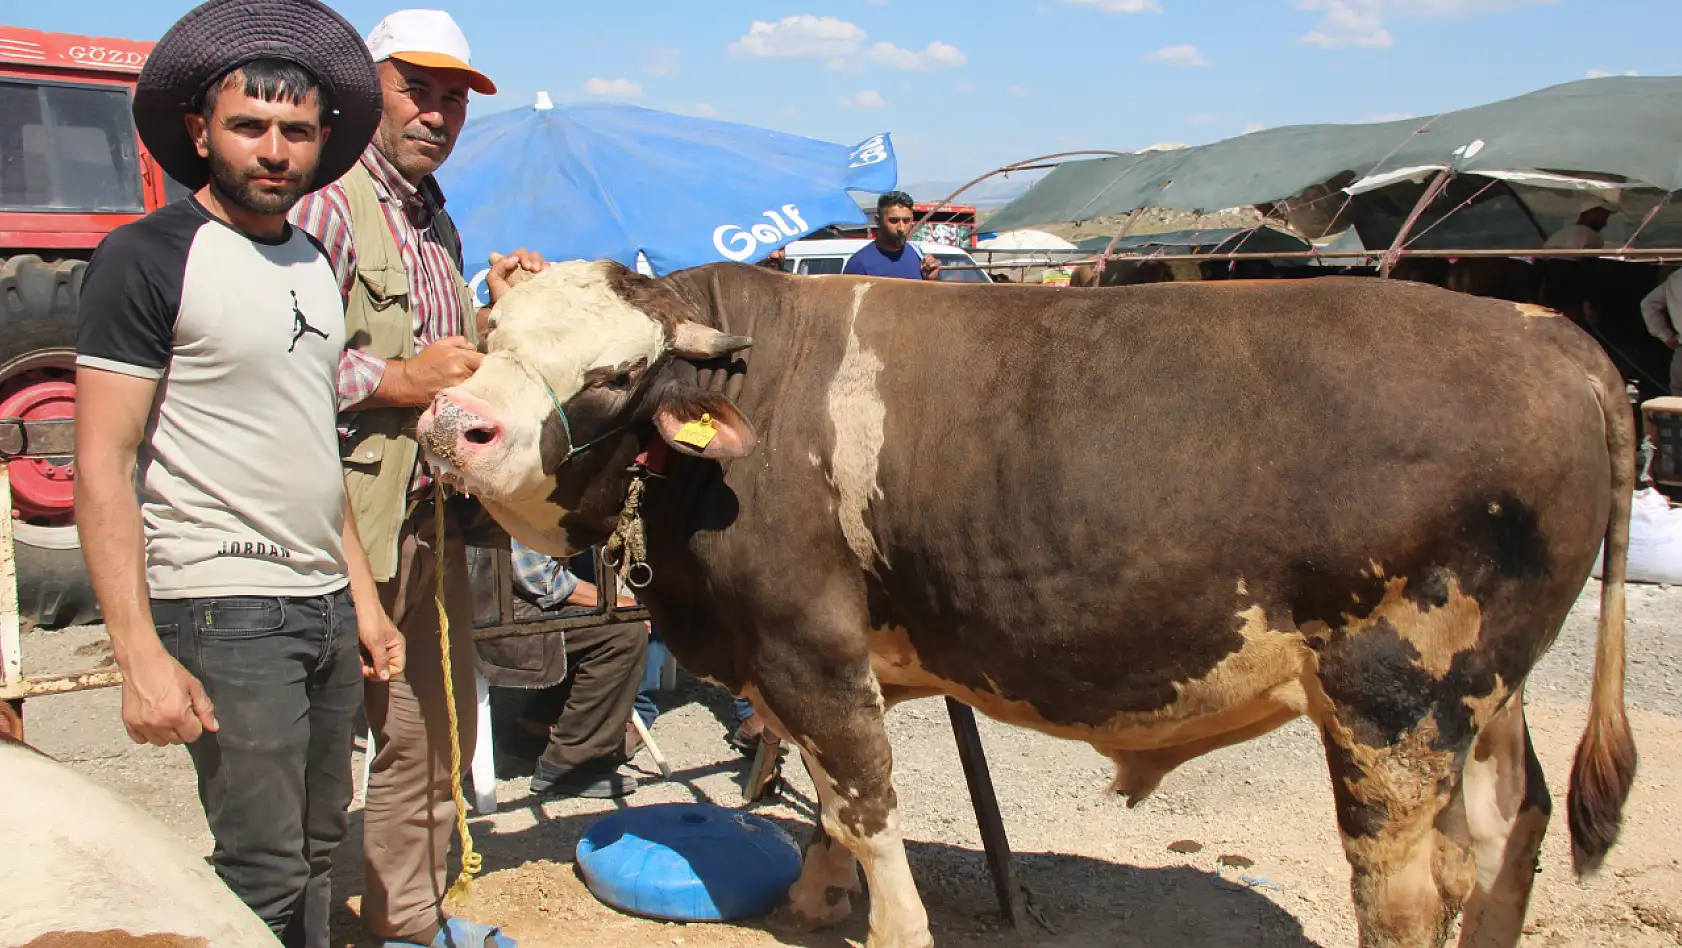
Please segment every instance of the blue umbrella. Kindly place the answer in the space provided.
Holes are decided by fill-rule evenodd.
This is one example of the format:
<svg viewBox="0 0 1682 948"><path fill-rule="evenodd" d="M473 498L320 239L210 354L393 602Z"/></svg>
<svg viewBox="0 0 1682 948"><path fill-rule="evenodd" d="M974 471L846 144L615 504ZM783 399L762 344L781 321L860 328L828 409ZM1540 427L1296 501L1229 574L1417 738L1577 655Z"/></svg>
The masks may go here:
<svg viewBox="0 0 1682 948"><path fill-rule="evenodd" d="M554 108L541 93L537 104L469 121L450 160L437 175L463 242L468 276L485 269L490 252L527 247L552 260L608 258L635 268L639 251L657 275L722 260L755 261L784 245L833 223L863 223L867 218L848 191L881 192L895 188L898 170L889 135L882 134L850 147L743 125L619 105Z"/></svg>

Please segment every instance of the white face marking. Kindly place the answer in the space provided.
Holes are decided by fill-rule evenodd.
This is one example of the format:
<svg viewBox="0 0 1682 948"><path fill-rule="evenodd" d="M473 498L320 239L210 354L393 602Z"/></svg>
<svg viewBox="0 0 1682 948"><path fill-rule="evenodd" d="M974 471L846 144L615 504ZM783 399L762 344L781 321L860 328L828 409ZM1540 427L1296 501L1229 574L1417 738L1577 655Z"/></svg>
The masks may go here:
<svg viewBox="0 0 1682 948"><path fill-rule="evenodd" d="M844 357L828 391L828 408L835 435L831 481L839 495L837 515L846 540L864 568L874 574L877 560L884 558L865 522L865 513L871 500L882 495L877 479L880 453L884 440L885 409L876 387L876 380L884 365L880 359L862 346L855 329L858 313L873 284L865 282L856 285L848 326L848 341Z"/></svg>
<svg viewBox="0 0 1682 948"><path fill-rule="evenodd" d="M667 349L662 325L625 302L609 281L606 263L571 261L551 265L541 273L509 289L492 312L486 360L472 378L442 395L466 395L489 407L503 427L502 450L482 452L456 461L454 473L469 493L507 505L545 503L550 487L541 462L540 445L543 422L583 388L586 373L593 368L611 368L644 360L651 367Z"/></svg>
<svg viewBox="0 0 1682 948"><path fill-rule="evenodd" d="M120 930L136 935L178 935L232 948L274 948L279 944L268 929L173 832L131 803L66 766L15 745L0 745L0 785L8 788L6 804L0 808L0 837L12 853L27 854L38 864L25 871L9 873L0 897L0 945L27 944L50 932L89 932Z"/></svg>

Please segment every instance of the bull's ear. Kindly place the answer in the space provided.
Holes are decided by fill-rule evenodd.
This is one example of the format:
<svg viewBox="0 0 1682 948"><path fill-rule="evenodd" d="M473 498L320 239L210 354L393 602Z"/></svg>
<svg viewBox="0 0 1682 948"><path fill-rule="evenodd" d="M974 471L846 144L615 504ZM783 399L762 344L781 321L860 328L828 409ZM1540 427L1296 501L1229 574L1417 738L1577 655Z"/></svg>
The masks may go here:
<svg viewBox="0 0 1682 948"><path fill-rule="evenodd" d="M727 396L689 386L674 385L663 392L656 406L653 419L660 436L675 450L688 455L714 460L728 460L746 457L757 448L757 433Z"/></svg>
<svg viewBox="0 0 1682 948"><path fill-rule="evenodd" d="M676 324L673 333L673 351L682 358L692 360L707 360L719 358L751 347L753 343L751 337L728 334L690 320L682 320Z"/></svg>

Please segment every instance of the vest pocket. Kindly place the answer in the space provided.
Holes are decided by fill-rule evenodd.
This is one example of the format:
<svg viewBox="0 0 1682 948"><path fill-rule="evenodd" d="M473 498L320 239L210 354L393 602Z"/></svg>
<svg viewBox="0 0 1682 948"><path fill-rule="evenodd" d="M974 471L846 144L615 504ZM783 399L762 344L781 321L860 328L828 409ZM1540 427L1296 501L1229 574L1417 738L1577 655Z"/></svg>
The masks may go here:
<svg viewBox="0 0 1682 948"><path fill-rule="evenodd" d="M375 473L382 460L388 441L379 431L364 431L355 433L341 442L341 459L348 466L369 474Z"/></svg>
<svg viewBox="0 0 1682 948"><path fill-rule="evenodd" d="M410 285L406 271L400 266L358 266L356 271L357 277L367 291L371 303L376 310L384 310L395 304L399 299L407 298L410 292Z"/></svg>

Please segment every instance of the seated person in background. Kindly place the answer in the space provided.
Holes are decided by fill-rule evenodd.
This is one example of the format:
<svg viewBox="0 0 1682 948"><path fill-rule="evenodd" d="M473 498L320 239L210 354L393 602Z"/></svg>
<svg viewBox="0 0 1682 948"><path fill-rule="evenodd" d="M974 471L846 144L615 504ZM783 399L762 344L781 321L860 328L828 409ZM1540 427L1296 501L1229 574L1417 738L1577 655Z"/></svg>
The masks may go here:
<svg viewBox="0 0 1682 948"><path fill-rule="evenodd" d="M642 682L648 647L648 629L644 622L628 622L565 632L566 679L531 696L521 716L521 729L547 733L547 743L530 781L532 793L588 798L617 798L636 792L637 780L619 769L628 760L630 717ZM557 611L569 607L595 607L599 602L599 589L569 572L562 562L524 547L515 541L513 545L515 615ZM634 606L635 600L621 595L617 603L622 609Z"/></svg>

